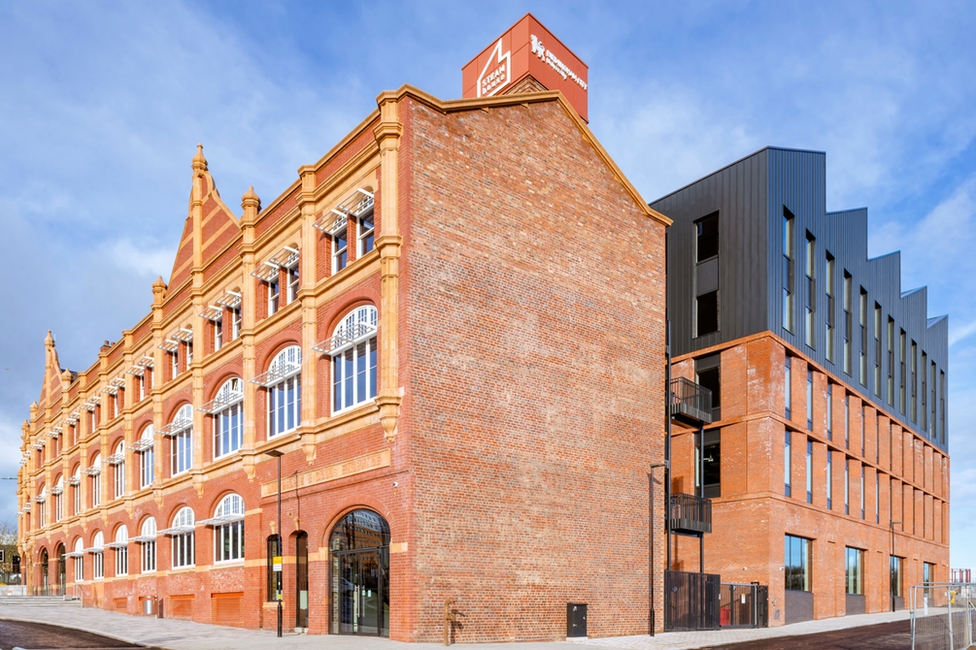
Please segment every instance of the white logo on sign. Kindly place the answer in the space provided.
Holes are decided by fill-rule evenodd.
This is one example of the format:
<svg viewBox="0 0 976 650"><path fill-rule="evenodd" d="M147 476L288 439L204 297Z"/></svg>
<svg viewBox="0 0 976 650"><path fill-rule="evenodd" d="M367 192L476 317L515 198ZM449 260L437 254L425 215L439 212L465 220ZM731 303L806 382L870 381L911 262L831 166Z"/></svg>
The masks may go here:
<svg viewBox="0 0 976 650"><path fill-rule="evenodd" d="M531 35L532 54L534 54L542 61L549 65L558 74L564 79L570 78L579 85L583 90L587 90L588 86L586 81L582 79L556 56L551 50L547 52L546 49L535 35Z"/></svg>
<svg viewBox="0 0 976 650"><path fill-rule="evenodd" d="M492 96L511 81L510 50L502 54L502 39L499 39L477 82L477 97L483 97Z"/></svg>

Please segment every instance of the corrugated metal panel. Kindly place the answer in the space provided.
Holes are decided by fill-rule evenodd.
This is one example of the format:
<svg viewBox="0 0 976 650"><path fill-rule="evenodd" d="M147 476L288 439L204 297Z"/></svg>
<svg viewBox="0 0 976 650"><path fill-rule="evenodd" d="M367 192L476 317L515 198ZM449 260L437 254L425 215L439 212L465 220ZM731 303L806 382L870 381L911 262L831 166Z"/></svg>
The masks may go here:
<svg viewBox="0 0 976 650"><path fill-rule="evenodd" d="M904 414L900 413L898 356L900 329L906 330L908 354L912 340L916 341L919 369L915 386L921 409L921 352L948 376L947 319L927 320L927 291L923 289L902 294L899 253L868 260L867 208L827 213L826 208L826 156L819 152L766 148L734 163L651 204L675 221L669 230L669 314L672 321L673 354L683 354L767 330L781 336L845 382L858 387L874 403L903 422L911 424L909 403ZM695 262L695 221L717 210L720 214L719 294L720 306L719 332L694 338ZM882 383L887 380L887 317L895 319L894 404L888 404L884 385L878 398L874 386L875 352L873 322L875 302L882 306ZM782 328L783 289L783 207L794 216L794 332ZM807 232L815 239L815 335L812 347L806 345L805 300L805 247ZM835 257L834 362L826 359L826 253ZM844 373L842 354L844 324L843 281L845 271L852 275L852 375ZM860 287L867 291L867 376L862 387L859 369L860 333ZM913 428L945 449L938 432L922 431L919 416ZM910 360L906 358L906 380L910 375ZM936 400L944 400L939 384ZM906 387L906 402L911 388Z"/></svg>

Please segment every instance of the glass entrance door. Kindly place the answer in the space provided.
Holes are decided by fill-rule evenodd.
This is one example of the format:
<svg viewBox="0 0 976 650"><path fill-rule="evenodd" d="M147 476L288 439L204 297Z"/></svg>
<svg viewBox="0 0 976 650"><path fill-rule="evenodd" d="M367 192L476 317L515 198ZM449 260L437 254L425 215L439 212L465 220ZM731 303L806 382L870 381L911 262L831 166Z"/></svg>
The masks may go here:
<svg viewBox="0 0 976 650"><path fill-rule="evenodd" d="M331 562L331 633L382 636L389 636L390 602L388 589L389 579L389 527L385 520L375 513L365 510L357 510L347 515L336 526L330 538Z"/></svg>

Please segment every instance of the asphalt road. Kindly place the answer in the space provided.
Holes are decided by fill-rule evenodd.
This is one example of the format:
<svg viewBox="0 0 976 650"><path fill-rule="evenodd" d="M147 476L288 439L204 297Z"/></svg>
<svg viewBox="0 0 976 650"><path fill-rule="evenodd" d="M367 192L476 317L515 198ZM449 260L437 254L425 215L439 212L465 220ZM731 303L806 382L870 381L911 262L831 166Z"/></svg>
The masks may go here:
<svg viewBox="0 0 976 650"><path fill-rule="evenodd" d="M32 650L49 649L127 649L142 648L142 646L137 646L102 636L60 627L41 624L16 621L0 621L0 650L10 650L16 647Z"/></svg>
<svg viewBox="0 0 976 650"><path fill-rule="evenodd" d="M710 647L709 650L892 650L905 650L911 648L911 621L905 620L882 624L855 628L843 629L807 635L783 637Z"/></svg>

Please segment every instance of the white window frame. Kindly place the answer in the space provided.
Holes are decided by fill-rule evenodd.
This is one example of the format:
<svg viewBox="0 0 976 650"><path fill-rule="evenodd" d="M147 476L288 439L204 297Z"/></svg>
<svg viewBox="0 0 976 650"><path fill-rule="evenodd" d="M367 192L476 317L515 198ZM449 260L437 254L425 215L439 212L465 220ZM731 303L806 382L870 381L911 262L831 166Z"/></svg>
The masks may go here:
<svg viewBox="0 0 976 650"><path fill-rule="evenodd" d="M154 438L155 434L153 425L151 423L144 428L140 441L150 441L152 444L140 452L140 490L151 486L154 480Z"/></svg>
<svg viewBox="0 0 976 650"><path fill-rule="evenodd" d="M243 401L238 399L221 410L215 413L213 417L213 447L215 459L223 457L239 450L243 443ZM243 381L237 377L233 377L225 382L218 392L218 396L228 396L243 391ZM227 449L223 448L220 443L223 435L229 429Z"/></svg>
<svg viewBox="0 0 976 650"><path fill-rule="evenodd" d="M82 582L84 579L84 545L81 538L77 538L74 547L74 573L75 571L74 578L75 582Z"/></svg>
<svg viewBox="0 0 976 650"><path fill-rule="evenodd" d="M371 243L369 237L375 234L375 227L374 210L371 206L365 213L356 219L357 227L357 258L361 257L371 251L375 248L375 235ZM364 228L363 223L368 220L370 228Z"/></svg>
<svg viewBox="0 0 976 650"><path fill-rule="evenodd" d="M179 346L177 348L167 353L170 355L171 363L171 378L174 379L179 376Z"/></svg>
<svg viewBox="0 0 976 650"><path fill-rule="evenodd" d="M216 526L214 532L214 541L215 545L214 552L215 563L243 562L245 557L244 524L243 519ZM244 516L244 501L238 494L232 493L224 497L218 505L215 512L215 517L220 517L237 515Z"/></svg>
<svg viewBox="0 0 976 650"><path fill-rule="evenodd" d="M286 291L286 304L290 304L296 300L300 284L300 277L299 264L297 261L294 265L285 269L287 286Z"/></svg>
<svg viewBox="0 0 976 650"><path fill-rule="evenodd" d="M348 330L360 324L366 324L373 328L372 335L360 341L354 339L350 345L343 345L330 352L332 359L332 410L334 414L349 410L375 399L378 388L378 362L377 337L375 331L378 320L378 313L374 305L365 305L350 312L336 327L333 333L333 341ZM359 376L363 376L363 386L361 390Z"/></svg>
<svg viewBox="0 0 976 650"><path fill-rule="evenodd" d="M186 353L186 365L188 369L193 362L193 342L192 338L184 342Z"/></svg>
<svg viewBox="0 0 976 650"><path fill-rule="evenodd" d="M223 315L220 316L212 321L214 335L214 351L219 351L223 344Z"/></svg>
<svg viewBox="0 0 976 650"><path fill-rule="evenodd" d="M100 580L104 579L104 550L98 550L92 554L93 556L93 580ZM102 532L99 531L94 534L92 547L95 549L104 549L104 537Z"/></svg>
<svg viewBox="0 0 976 650"><path fill-rule="evenodd" d="M232 336L231 340L235 340L240 336L242 323L242 307L239 305L232 310Z"/></svg>
<svg viewBox="0 0 976 650"><path fill-rule="evenodd" d="M91 476L92 494L92 507L98 507L101 503L101 487L100 485L101 473ZM98 452L93 459L91 466L94 467L100 467L101 463L101 456Z"/></svg>
<svg viewBox="0 0 976 650"><path fill-rule="evenodd" d="M275 278L266 282L268 294L268 317L274 314L280 309L280 277L276 275Z"/></svg>
<svg viewBox="0 0 976 650"><path fill-rule="evenodd" d="M141 558L141 573L154 573L156 570L156 542L154 538L153 540L142 541ZM149 517L142 523L140 535L142 537L155 536L157 531L154 517Z"/></svg>
<svg viewBox="0 0 976 650"><path fill-rule="evenodd" d="M56 485L56 491L54 495L54 507L55 523L61 521L63 518L63 493L64 485L63 476L59 476Z"/></svg>
<svg viewBox="0 0 976 650"><path fill-rule="evenodd" d="M348 231L345 224L343 228L333 233L331 237L333 250L332 255L332 273L335 274L341 271L348 266L349 261L348 256ZM339 241L343 242L342 248L339 245Z"/></svg>
<svg viewBox="0 0 976 650"><path fill-rule="evenodd" d="M124 496L126 489L126 483L125 478L126 470L126 464L124 459L125 451L124 441L120 441L116 447L113 455L122 454L123 460L114 466L114 499L118 499Z"/></svg>
<svg viewBox="0 0 976 650"><path fill-rule="evenodd" d="M292 431L301 425L301 372L284 378L268 387L268 437L272 438ZM277 354L269 367L273 368L290 363L296 363L300 366L302 357L300 346L290 346ZM279 419L284 420L277 426Z"/></svg>
<svg viewBox="0 0 976 650"><path fill-rule="evenodd" d="M189 471L193 466L193 429L192 424L175 433L172 437L171 446L171 476L175 476ZM185 403L177 412L173 419L174 423L180 420L193 422L192 406Z"/></svg>
<svg viewBox="0 0 976 650"><path fill-rule="evenodd" d="M72 486L73 492L73 504L74 508L73 515L80 515L82 510L81 505L81 477L80 466L76 470L73 476L75 480Z"/></svg>
<svg viewBox="0 0 976 650"><path fill-rule="evenodd" d="M128 547L127 546L115 546L115 576L121 576L128 575ZM123 524L116 530L115 543L128 543L128 536L127 527Z"/></svg>
<svg viewBox="0 0 976 650"><path fill-rule="evenodd" d="M172 569L178 569L191 568L195 566L195 531L178 534L172 536ZM190 507L183 507L174 518L172 527L195 525L194 513Z"/></svg>

